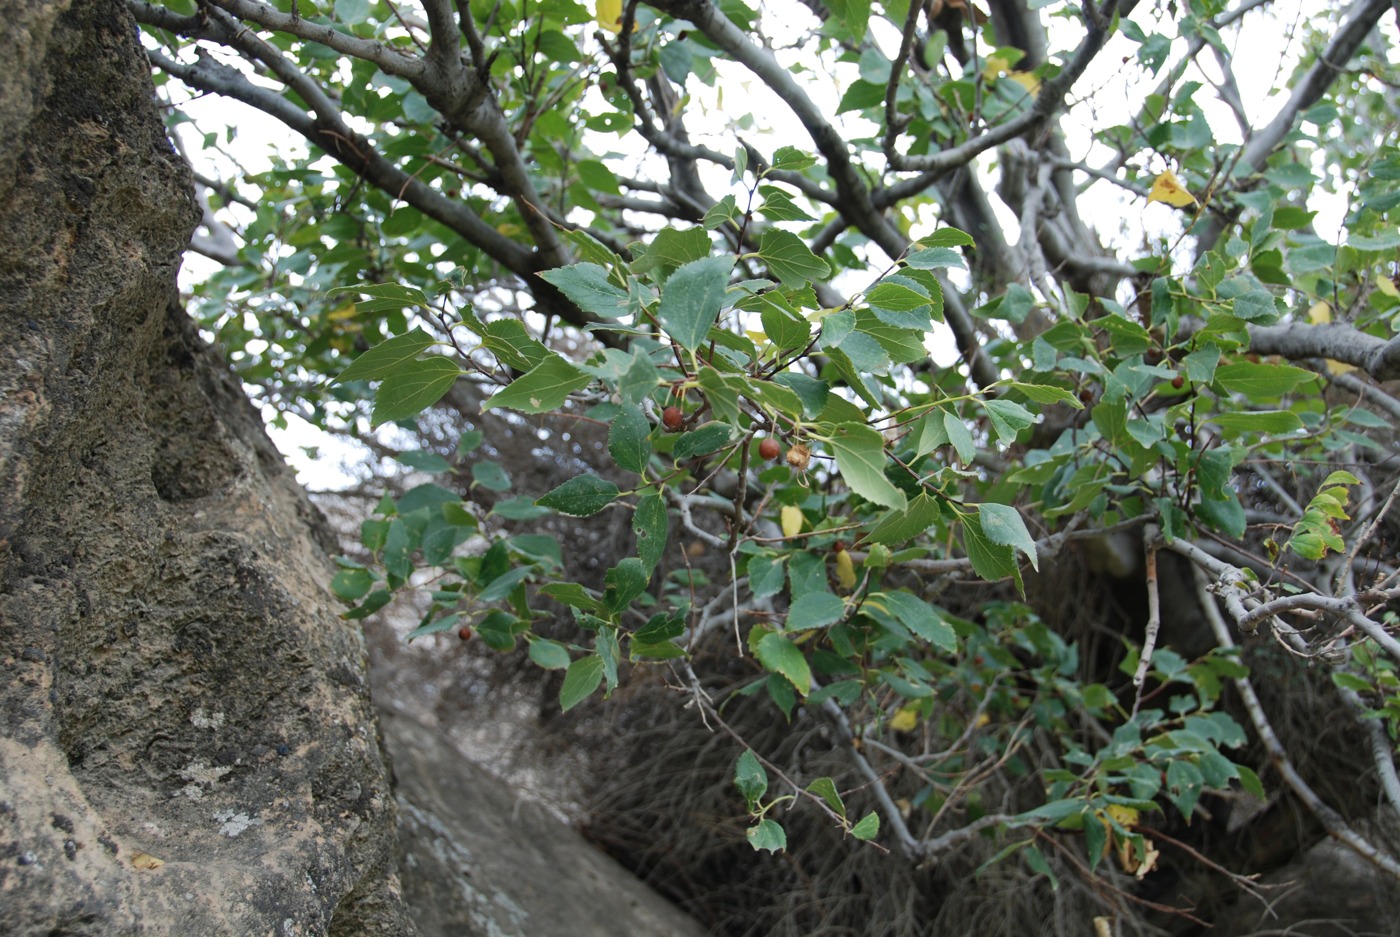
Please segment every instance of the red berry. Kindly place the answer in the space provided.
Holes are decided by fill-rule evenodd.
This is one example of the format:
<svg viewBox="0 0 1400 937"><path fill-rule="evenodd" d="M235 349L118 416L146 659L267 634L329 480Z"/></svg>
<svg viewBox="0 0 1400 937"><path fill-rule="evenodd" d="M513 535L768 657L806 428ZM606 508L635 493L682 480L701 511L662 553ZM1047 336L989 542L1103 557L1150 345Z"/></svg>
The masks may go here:
<svg viewBox="0 0 1400 937"><path fill-rule="evenodd" d="M662 421L667 430L676 431L682 426L684 419L682 412L678 407L671 406L664 409L662 416Z"/></svg>
<svg viewBox="0 0 1400 937"><path fill-rule="evenodd" d="M760 442L759 449L760 456L766 461L771 461L779 457L781 453L781 447L776 438L770 437L766 437Z"/></svg>
<svg viewBox="0 0 1400 937"><path fill-rule="evenodd" d="M1185 382L1183 375L1176 375L1171 382L1172 387L1176 389L1183 389Z"/></svg>
<svg viewBox="0 0 1400 937"><path fill-rule="evenodd" d="M469 626L464 626L459 629L458 634L459 639L465 642L471 639L473 635L473 629Z"/></svg>
<svg viewBox="0 0 1400 937"><path fill-rule="evenodd" d="M839 553L846 550L846 543L842 540L837 540L833 545L833 552Z"/></svg>

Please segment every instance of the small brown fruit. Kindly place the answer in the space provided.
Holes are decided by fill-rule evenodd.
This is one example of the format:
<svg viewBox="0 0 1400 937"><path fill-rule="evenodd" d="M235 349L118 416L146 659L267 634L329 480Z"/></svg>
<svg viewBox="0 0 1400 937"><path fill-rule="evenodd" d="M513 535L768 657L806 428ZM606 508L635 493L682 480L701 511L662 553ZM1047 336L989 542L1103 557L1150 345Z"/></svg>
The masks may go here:
<svg viewBox="0 0 1400 937"><path fill-rule="evenodd" d="M670 431L676 431L682 426L684 419L682 412L678 407L671 406L664 409L662 416L662 422L666 429Z"/></svg>
<svg viewBox="0 0 1400 937"><path fill-rule="evenodd" d="M1171 382L1172 387L1176 389L1182 389L1185 384L1184 376L1177 374Z"/></svg>
<svg viewBox="0 0 1400 937"><path fill-rule="evenodd" d="M473 636L473 629L469 626L463 626L458 631L458 638L464 642L470 640Z"/></svg>
<svg viewBox="0 0 1400 937"><path fill-rule="evenodd" d="M777 458L781 453L781 447L777 439L770 437L766 437L760 442L759 449L760 456L766 461L771 461Z"/></svg>
<svg viewBox="0 0 1400 937"><path fill-rule="evenodd" d="M804 443L797 443L790 448L786 455L786 461L789 466L800 471L806 470L810 462L811 455L810 450Z"/></svg>

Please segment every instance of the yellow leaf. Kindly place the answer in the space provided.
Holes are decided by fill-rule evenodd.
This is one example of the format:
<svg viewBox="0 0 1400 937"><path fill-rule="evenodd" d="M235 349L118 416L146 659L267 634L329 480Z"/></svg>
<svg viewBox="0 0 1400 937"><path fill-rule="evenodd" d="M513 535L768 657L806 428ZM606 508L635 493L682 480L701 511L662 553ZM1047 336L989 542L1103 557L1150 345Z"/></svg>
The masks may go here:
<svg viewBox="0 0 1400 937"><path fill-rule="evenodd" d="M1384 294L1393 298L1400 298L1400 289L1391 279L1384 277L1378 277L1376 284L1376 288Z"/></svg>
<svg viewBox="0 0 1400 937"><path fill-rule="evenodd" d="M603 29L616 34L621 32L621 25L623 9L622 0L597 0L596 7L596 20ZM637 30L638 26L634 21L633 32Z"/></svg>
<svg viewBox="0 0 1400 937"><path fill-rule="evenodd" d="M788 505L781 508L780 521L784 536L790 538L795 536L801 531L804 519L801 511L797 506Z"/></svg>
<svg viewBox="0 0 1400 937"><path fill-rule="evenodd" d="M1037 95L1040 87L1040 79L1030 72L1020 71L1009 71L1006 77L1011 80L1016 82L1024 87L1031 96Z"/></svg>
<svg viewBox="0 0 1400 937"><path fill-rule="evenodd" d="M852 558L849 550L842 550L836 553L835 561L837 582L842 590L848 592L855 587L857 579Z"/></svg>
<svg viewBox="0 0 1400 937"><path fill-rule="evenodd" d="M1195 198L1183 186L1171 170L1167 170L1156 177L1147 198L1148 203L1159 201L1175 207L1183 207L1197 203Z"/></svg>
<svg viewBox="0 0 1400 937"><path fill-rule="evenodd" d="M1330 306L1326 301L1319 301L1311 306L1308 311L1308 318L1310 322L1316 325L1326 324L1332 321ZM1342 363L1332 359L1326 359L1325 363L1329 373L1335 375L1345 374L1357 369L1353 366ZM1390 282L1383 279L1381 282Z"/></svg>
<svg viewBox="0 0 1400 937"><path fill-rule="evenodd" d="M1140 817L1140 813L1137 809L1117 804L1107 806L1106 811L1109 816L1121 826L1125 828L1130 828L1137 823Z"/></svg>
<svg viewBox="0 0 1400 937"><path fill-rule="evenodd" d="M134 868L145 870L152 870L157 869L163 866L165 862L149 854L142 852L134 852L130 861Z"/></svg>
<svg viewBox="0 0 1400 937"><path fill-rule="evenodd" d="M899 709L891 718L888 724L891 729L898 731L911 731L917 725L918 709L915 704L910 704Z"/></svg>
<svg viewBox="0 0 1400 937"><path fill-rule="evenodd" d="M354 317L358 308L355 303L351 302L334 310L328 314L328 319L332 321L342 321Z"/></svg>
<svg viewBox="0 0 1400 937"><path fill-rule="evenodd" d="M1006 57L994 55L991 55L986 58L982 74L983 78L988 81L993 80L999 77L1005 72L1010 71L1010 62Z"/></svg>

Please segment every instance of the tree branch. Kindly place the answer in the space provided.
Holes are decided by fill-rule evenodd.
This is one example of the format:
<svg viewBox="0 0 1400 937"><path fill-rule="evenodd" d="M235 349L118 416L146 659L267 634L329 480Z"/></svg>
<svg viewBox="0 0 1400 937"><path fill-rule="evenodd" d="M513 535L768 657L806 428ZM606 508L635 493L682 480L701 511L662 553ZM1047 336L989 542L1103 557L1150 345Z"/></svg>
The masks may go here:
<svg viewBox="0 0 1400 937"><path fill-rule="evenodd" d="M1307 324L1295 323L1250 328L1250 350L1259 355L1279 355L1289 359L1328 358L1360 368L1377 381L1400 380L1400 337L1382 339L1360 331L1345 323Z"/></svg>

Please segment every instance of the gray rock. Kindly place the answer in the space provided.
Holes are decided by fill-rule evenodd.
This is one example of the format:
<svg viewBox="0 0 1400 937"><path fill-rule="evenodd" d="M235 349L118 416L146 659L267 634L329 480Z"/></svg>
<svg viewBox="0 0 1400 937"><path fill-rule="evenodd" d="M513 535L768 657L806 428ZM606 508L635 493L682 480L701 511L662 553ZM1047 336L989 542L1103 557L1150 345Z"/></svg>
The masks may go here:
<svg viewBox="0 0 1400 937"><path fill-rule="evenodd" d="M485 769L460 755L446 738L404 716L380 714L395 770L403 854L400 865L403 890L423 937L614 937L633 934L649 937L701 937L705 930L538 804L530 802Z"/></svg>

